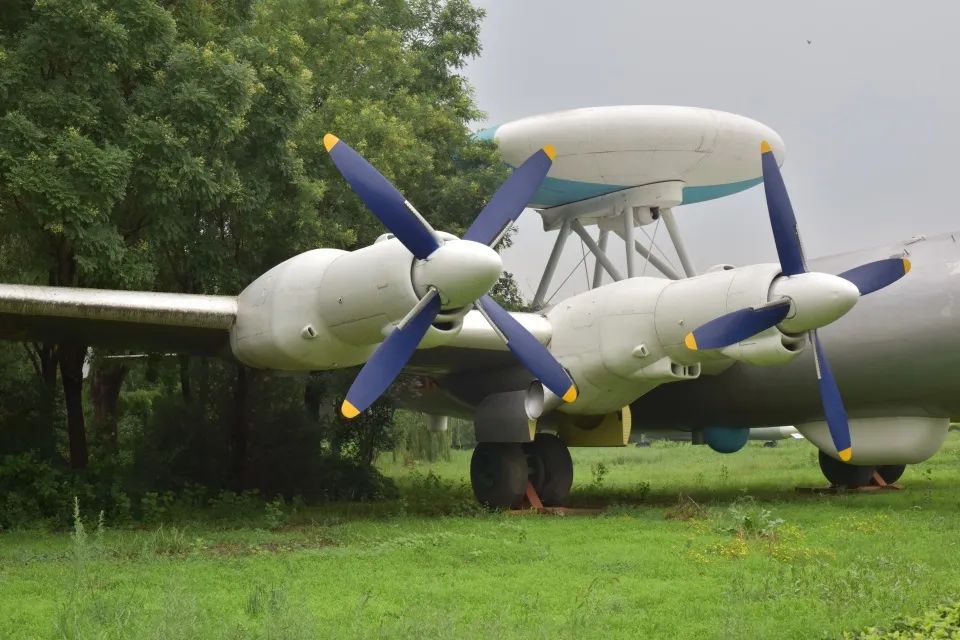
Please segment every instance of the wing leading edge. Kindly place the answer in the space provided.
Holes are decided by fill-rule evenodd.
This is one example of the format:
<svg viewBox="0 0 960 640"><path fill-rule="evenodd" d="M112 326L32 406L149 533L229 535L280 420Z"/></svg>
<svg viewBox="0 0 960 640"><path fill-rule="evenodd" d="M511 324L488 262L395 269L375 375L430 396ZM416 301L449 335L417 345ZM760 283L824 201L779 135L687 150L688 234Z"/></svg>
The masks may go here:
<svg viewBox="0 0 960 640"><path fill-rule="evenodd" d="M0 340L70 342L104 347L217 355L229 354L229 332L237 315L237 299L232 296L221 296L0 284Z"/></svg>
<svg viewBox="0 0 960 640"><path fill-rule="evenodd" d="M109 348L208 355L231 356L229 334L238 313L237 297L223 296L0 284L0 340L19 341L69 342ZM447 345L417 350L405 372L442 376L455 373L514 368L517 363L501 339L475 310L465 315L462 332ZM542 344L548 343L552 334L549 319L534 313L512 313L514 317Z"/></svg>

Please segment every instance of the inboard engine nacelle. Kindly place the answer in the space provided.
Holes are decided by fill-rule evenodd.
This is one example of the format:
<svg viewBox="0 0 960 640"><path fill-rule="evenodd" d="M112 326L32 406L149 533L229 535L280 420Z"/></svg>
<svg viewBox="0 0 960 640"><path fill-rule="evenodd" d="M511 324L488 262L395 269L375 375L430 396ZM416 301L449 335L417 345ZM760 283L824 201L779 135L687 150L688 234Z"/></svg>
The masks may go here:
<svg viewBox="0 0 960 640"><path fill-rule="evenodd" d="M248 365L281 370L309 370L339 368L364 363L392 329L418 302L422 294L411 253L396 239L386 234L372 245L352 252L330 249L317 249L300 254L276 266L248 286L239 296L237 320L231 334L231 347L237 358ZM443 312L427 333L421 346L434 346L447 342L460 332L464 309Z"/></svg>
<svg viewBox="0 0 960 640"><path fill-rule="evenodd" d="M779 264L763 264L734 269L723 266L695 278L673 281L656 278L631 278L580 294L561 302L548 313L552 326L551 351L572 374L579 388L578 402L557 408L566 413L606 413L627 405L641 395L663 383L697 378L705 366L714 374L729 366L735 360L761 365L784 363L796 357L802 350L806 338L786 334L775 327L720 351L691 351L683 342L690 331L713 318L732 310L767 304L772 285L780 274ZM539 389L531 389L528 409L550 409L550 397L543 398Z"/></svg>

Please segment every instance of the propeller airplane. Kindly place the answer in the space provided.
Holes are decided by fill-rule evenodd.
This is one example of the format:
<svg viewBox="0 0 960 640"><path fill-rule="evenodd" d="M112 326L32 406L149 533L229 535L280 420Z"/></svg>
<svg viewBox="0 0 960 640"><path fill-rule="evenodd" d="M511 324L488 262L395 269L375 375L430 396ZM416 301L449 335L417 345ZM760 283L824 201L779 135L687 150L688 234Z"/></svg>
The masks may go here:
<svg viewBox="0 0 960 640"><path fill-rule="evenodd" d="M294 256L265 273L236 297L0 285L0 339L65 339L84 344L174 352L221 353L251 367L280 371L316 371L361 366L340 407L344 418L355 418L389 390L401 405L425 412L431 429L445 429L446 415L473 419L478 442L470 467L477 500L496 508L519 504L530 481L546 506L565 503L573 480L570 446L626 446L632 432L683 431L721 453L743 447L752 428L792 424L819 449L823 473L836 484L861 485L878 472L887 480L937 451L960 404L953 390L960 337L951 307L960 255L954 236L918 240L807 263L781 171L784 144L770 128L734 114L675 107L608 107L556 113L521 120L478 134L497 143L505 160L516 167L461 238L436 230L392 184L345 142L328 133L323 144L344 179L388 231L372 245L351 252L320 248ZM779 263L740 266L720 265L697 275L676 232L673 207L725 196L763 182ZM561 229L531 313L506 312L489 294L504 268L494 248L528 205L540 210L546 228ZM574 231L597 258L593 288L548 307L542 304L561 249ZM685 278L632 237L635 226L664 223L671 235ZM603 252L611 230L626 240L628 274L624 278ZM634 249L668 277L636 275ZM941 314L910 313L904 301L916 309L940 305ZM583 225L598 225L600 236L595 241ZM601 268L615 281L603 285Z"/></svg>

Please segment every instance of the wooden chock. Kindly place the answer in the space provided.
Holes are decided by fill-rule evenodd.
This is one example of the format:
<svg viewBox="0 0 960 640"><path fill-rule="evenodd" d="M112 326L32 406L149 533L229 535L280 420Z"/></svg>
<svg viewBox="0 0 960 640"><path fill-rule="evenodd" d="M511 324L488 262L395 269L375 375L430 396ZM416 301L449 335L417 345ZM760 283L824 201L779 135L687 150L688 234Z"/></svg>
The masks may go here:
<svg viewBox="0 0 960 640"><path fill-rule="evenodd" d="M545 509L537 493L535 488L530 480L527 481L525 495L530 507L540 513L544 513Z"/></svg>

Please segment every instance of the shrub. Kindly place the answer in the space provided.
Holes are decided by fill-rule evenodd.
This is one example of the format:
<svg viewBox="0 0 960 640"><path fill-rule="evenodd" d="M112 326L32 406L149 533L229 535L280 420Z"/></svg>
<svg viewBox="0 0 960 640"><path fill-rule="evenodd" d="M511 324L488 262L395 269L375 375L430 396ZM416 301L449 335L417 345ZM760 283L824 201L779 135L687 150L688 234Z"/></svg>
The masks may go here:
<svg viewBox="0 0 960 640"><path fill-rule="evenodd" d="M743 538L775 538L778 530L784 523L783 519L774 517L771 510L758 505L752 496L743 496L730 505L718 526L718 530L736 535Z"/></svg>
<svg viewBox="0 0 960 640"><path fill-rule="evenodd" d="M48 463L38 459L33 452L0 457L0 529L30 526L60 514L64 519L69 512L68 482L65 474Z"/></svg>
<svg viewBox="0 0 960 640"><path fill-rule="evenodd" d="M598 462L591 465L592 482L596 487L601 487L609 470L607 466L602 462Z"/></svg>
<svg viewBox="0 0 960 640"><path fill-rule="evenodd" d="M955 603L941 606L921 616L900 619L887 628L873 627L856 633L846 632L843 637L850 640L904 640L920 638L953 638L960 637L960 601Z"/></svg>
<svg viewBox="0 0 960 640"><path fill-rule="evenodd" d="M405 486L401 494L406 509L413 513L423 515L468 515L483 512L482 508L476 501L469 486L464 482L455 483L441 478L432 472L425 474L414 472L409 476L409 484Z"/></svg>
<svg viewBox="0 0 960 640"><path fill-rule="evenodd" d="M676 504L666 510L664 514L665 519L674 520L686 521L704 518L708 515L708 510L695 501L689 496L681 494Z"/></svg>

